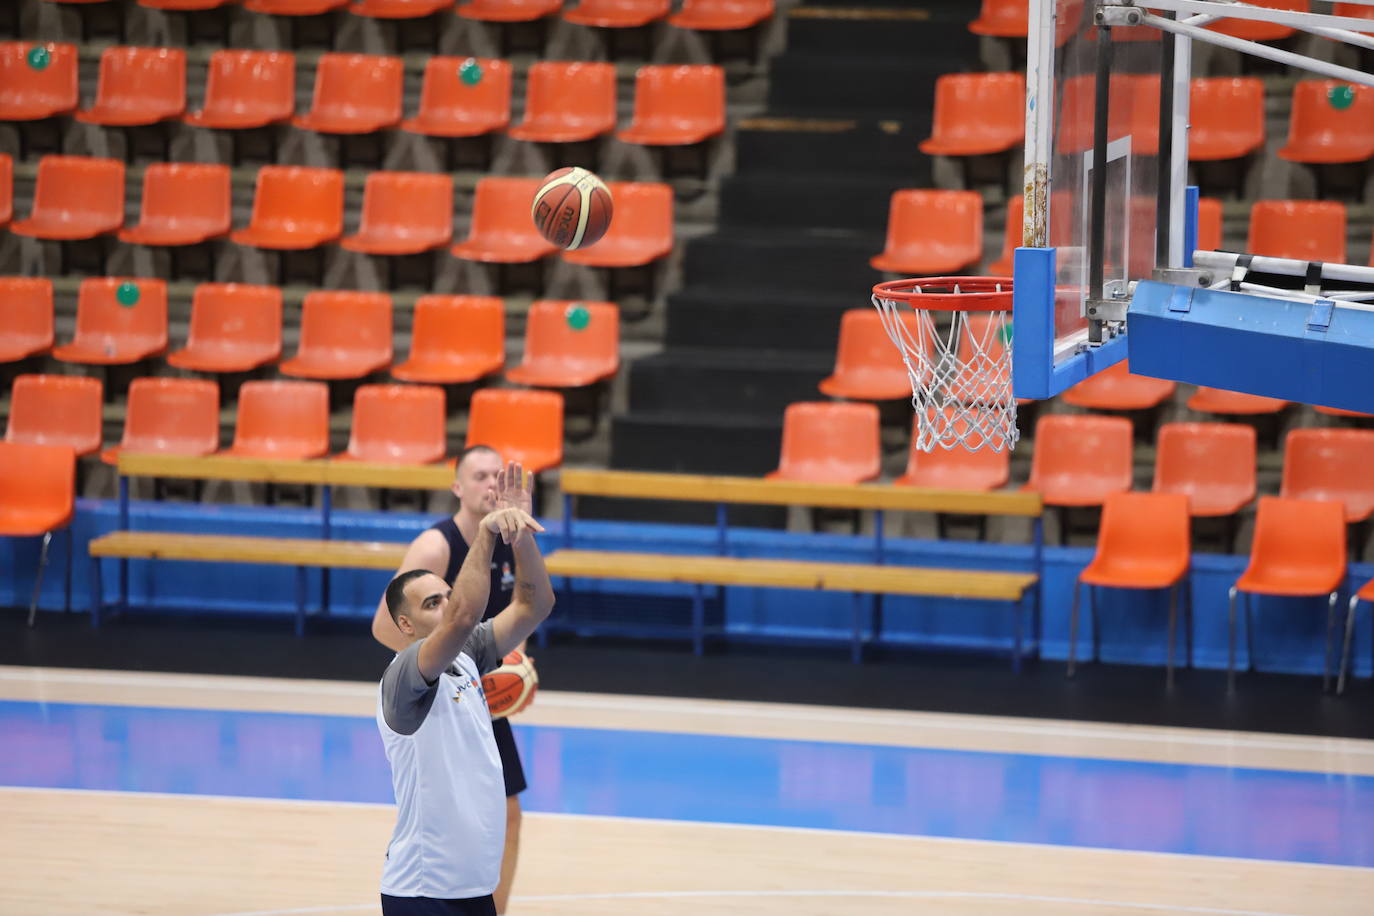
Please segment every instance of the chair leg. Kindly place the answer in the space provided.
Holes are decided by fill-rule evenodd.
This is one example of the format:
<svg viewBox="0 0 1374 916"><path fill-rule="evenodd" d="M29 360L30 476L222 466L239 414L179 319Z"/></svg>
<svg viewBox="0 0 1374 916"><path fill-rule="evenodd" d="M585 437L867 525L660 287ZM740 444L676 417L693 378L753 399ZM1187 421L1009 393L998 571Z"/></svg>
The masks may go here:
<svg viewBox="0 0 1374 916"><path fill-rule="evenodd" d="M1341 696L1344 692L1354 634L1355 618L1359 598L1356 594L1349 601L1342 647L1336 693Z"/></svg>
<svg viewBox="0 0 1374 916"><path fill-rule="evenodd" d="M1227 683L1228 691L1234 691L1235 681L1235 647L1236 609L1237 589L1233 586L1228 593L1228 656Z"/></svg>
<svg viewBox="0 0 1374 916"><path fill-rule="evenodd" d="M1326 641L1324 657L1324 665L1322 685L1323 693L1327 693L1330 689L1331 669L1332 634L1335 623L1335 608L1338 598L1338 591L1333 591L1329 596L1327 613L1326 630Z"/></svg>
<svg viewBox="0 0 1374 916"><path fill-rule="evenodd" d="M1092 662L1100 662L1100 624L1097 605L1095 600L1096 594L1096 587L1089 585L1087 592L1087 603L1092 631Z"/></svg>
<svg viewBox="0 0 1374 916"><path fill-rule="evenodd" d="M1177 599L1179 586L1177 584L1169 588L1168 643L1166 673L1166 686L1171 689L1174 684L1174 663L1177 623Z"/></svg>
<svg viewBox="0 0 1374 916"><path fill-rule="evenodd" d="M31 598L27 623L30 628L34 627L36 616L36 610L44 573L47 561L49 548L52 537L52 532L48 531L43 536L33 592Z"/></svg>
<svg viewBox="0 0 1374 916"><path fill-rule="evenodd" d="M1253 623L1253 596L1248 593L1243 593L1242 600L1245 622L1245 633L1247 653L1247 662L1246 671L1255 671L1254 659L1255 653L1253 636L1254 632Z"/></svg>
<svg viewBox="0 0 1374 916"><path fill-rule="evenodd" d="M1184 593L1184 627L1186 658L1186 665L1190 669L1194 666L1193 643L1193 606L1194 602L1191 579L1186 577L1183 585Z"/></svg>
<svg viewBox="0 0 1374 916"><path fill-rule="evenodd" d="M1073 677L1075 672L1076 656L1076 648L1079 618L1079 601L1081 581L1075 581L1071 610L1069 650L1066 677Z"/></svg>

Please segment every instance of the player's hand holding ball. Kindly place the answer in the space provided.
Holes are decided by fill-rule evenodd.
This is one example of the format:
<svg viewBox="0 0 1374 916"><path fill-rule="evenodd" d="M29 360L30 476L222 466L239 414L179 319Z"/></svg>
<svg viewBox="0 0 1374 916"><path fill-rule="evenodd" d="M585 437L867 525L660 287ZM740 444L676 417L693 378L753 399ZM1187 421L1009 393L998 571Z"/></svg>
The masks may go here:
<svg viewBox="0 0 1374 916"><path fill-rule="evenodd" d="M483 676L482 684L492 718L497 719L514 715L526 709L533 701L539 682L537 673L530 658L517 650L510 653L503 659L503 665Z"/></svg>

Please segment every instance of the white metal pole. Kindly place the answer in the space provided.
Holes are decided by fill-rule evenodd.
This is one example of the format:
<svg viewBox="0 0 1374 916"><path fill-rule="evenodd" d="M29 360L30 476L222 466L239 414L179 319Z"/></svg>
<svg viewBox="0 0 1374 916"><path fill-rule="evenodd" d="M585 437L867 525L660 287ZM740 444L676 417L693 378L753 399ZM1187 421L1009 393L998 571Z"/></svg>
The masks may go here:
<svg viewBox="0 0 1374 916"><path fill-rule="evenodd" d="M1050 181L1055 103L1054 80L1055 66L1056 0L1030 0L1027 42L1027 78L1025 146L1023 181L1023 212L1022 247L1049 247L1049 232Z"/></svg>
<svg viewBox="0 0 1374 916"><path fill-rule="evenodd" d="M1182 35L1164 35L1162 39L1175 41L1173 78L1172 147L1168 152L1170 156L1169 247L1167 263L1172 267L1182 267L1184 262L1184 237L1185 207L1188 165L1192 42L1189 37Z"/></svg>

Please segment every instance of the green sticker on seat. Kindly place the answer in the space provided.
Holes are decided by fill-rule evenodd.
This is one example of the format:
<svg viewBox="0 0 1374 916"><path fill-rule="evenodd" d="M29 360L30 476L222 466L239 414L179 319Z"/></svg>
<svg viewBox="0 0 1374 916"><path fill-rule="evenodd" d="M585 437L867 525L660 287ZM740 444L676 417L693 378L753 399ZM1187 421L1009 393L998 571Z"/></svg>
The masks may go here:
<svg viewBox="0 0 1374 916"><path fill-rule="evenodd" d="M590 324L590 314L587 308L579 303L575 303L568 306L565 312L565 318L569 327L577 331L583 330Z"/></svg>
<svg viewBox="0 0 1374 916"><path fill-rule="evenodd" d="M26 56L27 63L32 68L38 70L43 70L51 63L51 52L46 46L38 45L30 49Z"/></svg>
<svg viewBox="0 0 1374 916"><path fill-rule="evenodd" d="M483 69L476 59L469 57L460 65L459 72L460 78L465 85L474 86L479 84L483 76Z"/></svg>
<svg viewBox="0 0 1374 916"><path fill-rule="evenodd" d="M140 300L140 290L136 283L128 282L124 282L119 285L116 291L116 298L119 303L125 306L133 306Z"/></svg>
<svg viewBox="0 0 1374 916"><path fill-rule="evenodd" d="M1349 85L1332 86L1328 91L1328 103L1337 110L1349 109L1355 100L1354 88Z"/></svg>

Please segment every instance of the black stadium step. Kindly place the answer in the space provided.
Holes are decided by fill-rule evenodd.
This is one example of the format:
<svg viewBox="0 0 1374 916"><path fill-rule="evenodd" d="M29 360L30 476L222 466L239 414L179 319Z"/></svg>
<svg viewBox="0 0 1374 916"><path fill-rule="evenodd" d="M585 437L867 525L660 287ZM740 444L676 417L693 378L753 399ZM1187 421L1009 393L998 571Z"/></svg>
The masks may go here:
<svg viewBox="0 0 1374 916"><path fill-rule="evenodd" d="M823 229L761 232L754 230L735 232L725 231L691 240L685 250L684 273L690 283L728 286L737 290L778 292L834 293L843 296L862 294L880 279L880 274L869 266L868 259L883 249L885 226L880 224L870 233Z"/></svg>
<svg viewBox="0 0 1374 916"><path fill-rule="evenodd" d="M933 105L935 79L943 72L962 69L976 58L961 62L948 61L936 66L916 52L908 58L853 58L790 52L774 59L770 69L770 86L767 101L769 113L838 117L888 117L912 124L919 129L929 130Z"/></svg>
<svg viewBox="0 0 1374 916"><path fill-rule="evenodd" d="M670 410L681 415L708 417L746 417L765 422L778 421L787 405L797 401L822 399L816 384L832 371L833 353L754 350L750 351L674 348L633 361L629 368L630 412Z"/></svg>
<svg viewBox="0 0 1374 916"><path fill-rule="evenodd" d="M891 194L903 188L918 187L922 184L914 179L897 180L895 176L790 174L779 173L772 175L750 174L729 177L722 182L720 202L720 222L723 228L755 227L784 229L797 226L824 226L876 233L885 232Z"/></svg>
<svg viewBox="0 0 1374 916"><path fill-rule="evenodd" d="M824 54L847 54L856 57L945 58L947 71L966 69L977 59L977 37L968 31L967 24L978 15L978 4L971 0L961 0L936 9L934 4L869 6L845 2L825 3L791 9L787 22L787 46L789 52Z"/></svg>
<svg viewBox="0 0 1374 916"><path fill-rule="evenodd" d="M836 173L894 174L919 186L931 186L929 159L918 152L918 145L929 133L904 122L857 121L849 118L816 120L762 116L741 121L736 132L736 174L817 172Z"/></svg>
<svg viewBox="0 0 1374 916"><path fill-rule="evenodd" d="M833 358L842 314L850 308L869 307L869 288L855 289L851 295L833 294L815 296L804 293L745 292L725 287L692 286L669 296L666 321L665 344L669 347L704 347L722 350L758 350L774 348L797 351L808 350Z"/></svg>

